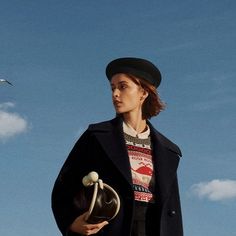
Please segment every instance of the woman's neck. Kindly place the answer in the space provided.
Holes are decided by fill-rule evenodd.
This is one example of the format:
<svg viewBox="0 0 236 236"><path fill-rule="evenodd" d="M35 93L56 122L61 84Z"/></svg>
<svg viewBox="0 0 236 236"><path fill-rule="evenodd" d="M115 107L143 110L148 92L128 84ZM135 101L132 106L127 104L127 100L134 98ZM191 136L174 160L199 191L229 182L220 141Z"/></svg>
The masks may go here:
<svg viewBox="0 0 236 236"><path fill-rule="evenodd" d="M137 133L141 133L145 131L147 128L146 121L144 118L143 120L141 115L139 116L135 115L135 116L129 113L130 114L123 114L123 119L125 123L133 128Z"/></svg>

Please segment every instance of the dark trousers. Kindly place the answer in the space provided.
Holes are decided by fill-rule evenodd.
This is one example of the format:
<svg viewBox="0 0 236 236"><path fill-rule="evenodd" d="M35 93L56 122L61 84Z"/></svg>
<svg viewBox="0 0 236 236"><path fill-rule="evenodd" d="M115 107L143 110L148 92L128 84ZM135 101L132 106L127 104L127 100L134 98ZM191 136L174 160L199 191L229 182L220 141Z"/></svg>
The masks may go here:
<svg viewBox="0 0 236 236"><path fill-rule="evenodd" d="M135 205L134 216L134 221L133 223L131 236L158 236L159 234L159 224L158 219L152 216L158 215L156 211L157 211L157 206L156 208L154 204L149 204L141 203L137 202Z"/></svg>

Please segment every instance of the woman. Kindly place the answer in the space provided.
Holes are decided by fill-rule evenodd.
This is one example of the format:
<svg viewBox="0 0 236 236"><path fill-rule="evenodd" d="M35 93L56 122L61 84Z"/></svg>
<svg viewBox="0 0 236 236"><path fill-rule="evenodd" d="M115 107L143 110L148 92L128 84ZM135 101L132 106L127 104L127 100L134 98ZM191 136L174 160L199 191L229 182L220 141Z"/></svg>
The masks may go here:
<svg viewBox="0 0 236 236"><path fill-rule="evenodd" d="M139 58L119 58L109 63L106 69L106 74L111 85L112 99L117 116L112 120L90 125L74 146L57 179L52 194L52 207L57 224L63 235L77 235L128 236L183 236L182 221L177 176L177 169L181 152L177 146L157 131L148 120L165 108L156 91L161 81L161 74L157 67L149 61ZM75 198L82 189L81 178L91 171L97 171L102 179L116 190L121 200L120 210L117 216L109 222L105 221L97 224L90 224L86 222L87 212L75 204Z"/></svg>

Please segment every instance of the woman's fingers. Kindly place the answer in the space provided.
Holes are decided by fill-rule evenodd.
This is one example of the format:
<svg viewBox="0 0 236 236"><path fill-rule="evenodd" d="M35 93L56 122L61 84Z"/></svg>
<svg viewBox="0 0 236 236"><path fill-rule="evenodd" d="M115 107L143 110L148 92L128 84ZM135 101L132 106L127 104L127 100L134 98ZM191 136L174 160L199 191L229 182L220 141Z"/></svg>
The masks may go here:
<svg viewBox="0 0 236 236"><path fill-rule="evenodd" d="M99 231L106 225L109 223L106 221L96 224L90 224L84 225L84 234L86 235L90 235L95 234Z"/></svg>
<svg viewBox="0 0 236 236"><path fill-rule="evenodd" d="M100 230L106 225L109 223L106 221L100 222L102 223L94 224L88 224L85 220L88 213L86 212L75 219L75 220L70 227L70 230L77 233L85 235L91 235L96 233Z"/></svg>

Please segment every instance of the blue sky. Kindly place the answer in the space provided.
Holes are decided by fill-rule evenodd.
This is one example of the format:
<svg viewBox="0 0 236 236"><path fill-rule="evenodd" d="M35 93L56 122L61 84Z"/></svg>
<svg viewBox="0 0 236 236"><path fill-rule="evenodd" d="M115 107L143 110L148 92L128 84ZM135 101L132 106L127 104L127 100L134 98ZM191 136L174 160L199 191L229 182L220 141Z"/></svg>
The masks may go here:
<svg viewBox="0 0 236 236"><path fill-rule="evenodd" d="M111 101L110 89L104 71L106 64L114 58L126 56L144 57L155 63L161 70L163 78L159 91L163 100L167 103L167 109L151 121L157 129L175 142L182 148L183 156L179 169L179 180L185 232L185 236L236 236L236 157L236 124L236 97L235 93L236 79L236 2L232 0L175 1L163 0L136 1L88 0L43 0L39 1L23 0L0 0L0 77L10 80L15 86L0 83L0 184L0 235L9 236L43 236L60 235L53 218L50 207L50 195L55 178L74 143L89 124L113 118L114 112Z"/></svg>

